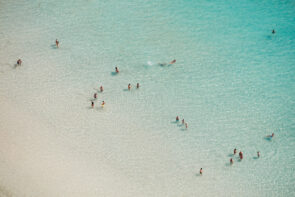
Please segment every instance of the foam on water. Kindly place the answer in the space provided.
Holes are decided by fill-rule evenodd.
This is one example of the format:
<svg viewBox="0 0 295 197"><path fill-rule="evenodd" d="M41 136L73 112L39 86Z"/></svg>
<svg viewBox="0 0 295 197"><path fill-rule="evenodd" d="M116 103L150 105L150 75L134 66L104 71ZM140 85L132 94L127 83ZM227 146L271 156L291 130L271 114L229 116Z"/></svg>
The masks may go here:
<svg viewBox="0 0 295 197"><path fill-rule="evenodd" d="M134 183L141 185L142 196L195 196L199 194L206 196L293 196L295 181L294 125L295 23L295 6L293 1L267 1L251 2L243 0L238 2L218 1L187 1L179 0L155 2L82 0L76 1L4 1L0 3L1 96L23 103L38 117L57 132L52 135L61 141L62 146L67 147L93 167L99 162L94 157L100 154L108 160L110 166L123 174ZM93 94L102 84L106 90L98 96L97 106L100 101L105 100L107 106L103 109L89 110L89 104ZM236 156L230 155L235 147L244 152L244 159L240 163ZM188 131L174 121L177 114L188 122ZM23 59L24 65L20 70L11 69L14 61L19 57ZM60 41L60 48L56 49L53 42L57 37ZM275 139L269 140L264 137L275 131ZM205 174L201 177L196 175L202 166ZM119 74L113 75L115 65L121 70ZM234 157L234 166L228 166L230 157ZM261 151L261 158L256 159L256 151ZM133 85L131 91L126 90L129 82ZM135 89L136 82L141 84L140 90ZM172 65L166 64L174 59L178 60ZM276 35L271 34L272 29L276 30ZM159 64L166 63L165 67Z"/></svg>

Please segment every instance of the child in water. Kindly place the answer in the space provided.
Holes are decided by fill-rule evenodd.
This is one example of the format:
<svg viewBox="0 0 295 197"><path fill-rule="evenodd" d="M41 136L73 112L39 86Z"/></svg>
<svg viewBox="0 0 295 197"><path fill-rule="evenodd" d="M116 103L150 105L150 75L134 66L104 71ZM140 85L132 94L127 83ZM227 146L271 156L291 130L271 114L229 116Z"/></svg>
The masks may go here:
<svg viewBox="0 0 295 197"><path fill-rule="evenodd" d="M103 100L101 106L103 108L105 104L105 102Z"/></svg>

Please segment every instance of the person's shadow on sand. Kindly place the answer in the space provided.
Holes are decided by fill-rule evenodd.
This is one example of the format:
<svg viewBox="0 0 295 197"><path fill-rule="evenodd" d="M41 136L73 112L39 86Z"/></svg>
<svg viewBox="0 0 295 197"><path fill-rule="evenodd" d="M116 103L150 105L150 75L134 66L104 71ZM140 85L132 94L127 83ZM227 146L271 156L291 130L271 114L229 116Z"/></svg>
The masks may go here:
<svg viewBox="0 0 295 197"><path fill-rule="evenodd" d="M270 136L265 136L264 139L268 141L271 141L272 139L272 137Z"/></svg>
<svg viewBox="0 0 295 197"><path fill-rule="evenodd" d="M19 65L18 64L14 64L13 69L16 69Z"/></svg>
<svg viewBox="0 0 295 197"><path fill-rule="evenodd" d="M51 47L53 49L58 49L56 45L57 44L52 44Z"/></svg>
<svg viewBox="0 0 295 197"><path fill-rule="evenodd" d="M111 71L111 76L115 76L119 73L113 71L112 73Z"/></svg>

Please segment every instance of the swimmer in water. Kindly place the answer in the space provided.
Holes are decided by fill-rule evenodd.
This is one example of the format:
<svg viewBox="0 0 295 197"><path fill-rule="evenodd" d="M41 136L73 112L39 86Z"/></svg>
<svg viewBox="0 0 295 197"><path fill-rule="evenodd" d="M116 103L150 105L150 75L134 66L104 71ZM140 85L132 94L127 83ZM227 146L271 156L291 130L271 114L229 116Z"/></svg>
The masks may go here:
<svg viewBox="0 0 295 197"><path fill-rule="evenodd" d="M59 42L56 38L55 44L56 42L56 47L59 48Z"/></svg>
<svg viewBox="0 0 295 197"><path fill-rule="evenodd" d="M95 93L94 96L95 100L97 97L97 93Z"/></svg>
<svg viewBox="0 0 295 197"><path fill-rule="evenodd" d="M136 88L137 86L137 89L140 87L138 82Z"/></svg>
<svg viewBox="0 0 295 197"><path fill-rule="evenodd" d="M186 123L185 122L183 118L182 120L182 124Z"/></svg>
<svg viewBox="0 0 295 197"><path fill-rule="evenodd" d="M103 86L100 86L100 92L103 92L104 88L103 90Z"/></svg>
<svg viewBox="0 0 295 197"><path fill-rule="evenodd" d="M103 100L101 106L103 108L105 104L105 102Z"/></svg>
<svg viewBox="0 0 295 197"><path fill-rule="evenodd" d="M91 107L94 108L94 102L92 100L91 105Z"/></svg>
<svg viewBox="0 0 295 197"><path fill-rule="evenodd" d="M177 115L176 117L176 121L178 122L179 121L179 117Z"/></svg>
<svg viewBox="0 0 295 197"><path fill-rule="evenodd" d="M131 84L128 84L128 89L130 92L131 86Z"/></svg>
<svg viewBox="0 0 295 197"><path fill-rule="evenodd" d="M235 147L234 152L234 156L236 154L237 150Z"/></svg>
<svg viewBox="0 0 295 197"><path fill-rule="evenodd" d="M272 34L275 34L276 33L274 29L272 30Z"/></svg>
<svg viewBox="0 0 295 197"><path fill-rule="evenodd" d="M173 64L177 61L176 60L177 59L172 60L169 64Z"/></svg>
<svg viewBox="0 0 295 197"><path fill-rule="evenodd" d="M242 161L243 158L243 154L240 150L239 155L239 156Z"/></svg>
<svg viewBox="0 0 295 197"><path fill-rule="evenodd" d="M20 59L17 60L17 65L20 66L21 66L22 62L22 60Z"/></svg>
<svg viewBox="0 0 295 197"><path fill-rule="evenodd" d="M119 73L119 71L117 67L115 67L115 72L118 73Z"/></svg>
<svg viewBox="0 0 295 197"><path fill-rule="evenodd" d="M201 167L200 171L200 175L202 175L203 171Z"/></svg>
<svg viewBox="0 0 295 197"><path fill-rule="evenodd" d="M233 163L233 159L231 157L230 162L231 166Z"/></svg>
<svg viewBox="0 0 295 197"><path fill-rule="evenodd" d="M258 159L260 156L260 152L258 150L257 155Z"/></svg>

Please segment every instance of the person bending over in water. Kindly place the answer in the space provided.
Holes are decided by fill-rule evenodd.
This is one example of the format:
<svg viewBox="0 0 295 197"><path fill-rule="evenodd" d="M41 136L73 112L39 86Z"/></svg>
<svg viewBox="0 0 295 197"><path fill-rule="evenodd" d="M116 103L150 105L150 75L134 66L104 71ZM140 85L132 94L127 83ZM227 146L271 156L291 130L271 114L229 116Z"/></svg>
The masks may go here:
<svg viewBox="0 0 295 197"><path fill-rule="evenodd" d="M117 67L115 67L115 72L118 73L119 73L119 71Z"/></svg>
<svg viewBox="0 0 295 197"><path fill-rule="evenodd" d="M22 62L22 60L20 59L17 60L17 65L20 66L21 66Z"/></svg>
<svg viewBox="0 0 295 197"><path fill-rule="evenodd" d="M172 60L169 64L173 64L177 61L176 60L177 59Z"/></svg>
<svg viewBox="0 0 295 197"><path fill-rule="evenodd" d="M136 88L137 86L137 89L140 87L138 82Z"/></svg>
<svg viewBox="0 0 295 197"><path fill-rule="evenodd" d="M202 175L203 171L201 167L200 171L200 175Z"/></svg>
<svg viewBox="0 0 295 197"><path fill-rule="evenodd" d="M128 90L132 89L131 88L131 84L128 84Z"/></svg>
<svg viewBox="0 0 295 197"><path fill-rule="evenodd" d="M92 100L91 105L91 107L94 108L94 102Z"/></svg>
<svg viewBox="0 0 295 197"><path fill-rule="evenodd" d="M231 166L233 163L233 159L231 157L230 162Z"/></svg>
<svg viewBox="0 0 295 197"><path fill-rule="evenodd" d="M104 88L103 90L103 86L100 86L100 92L103 92Z"/></svg>
<svg viewBox="0 0 295 197"><path fill-rule="evenodd" d="M237 150L235 147L234 152L234 156L236 154Z"/></svg>
<svg viewBox="0 0 295 197"><path fill-rule="evenodd" d="M56 38L55 44L56 42L56 47L59 48L59 42Z"/></svg>

